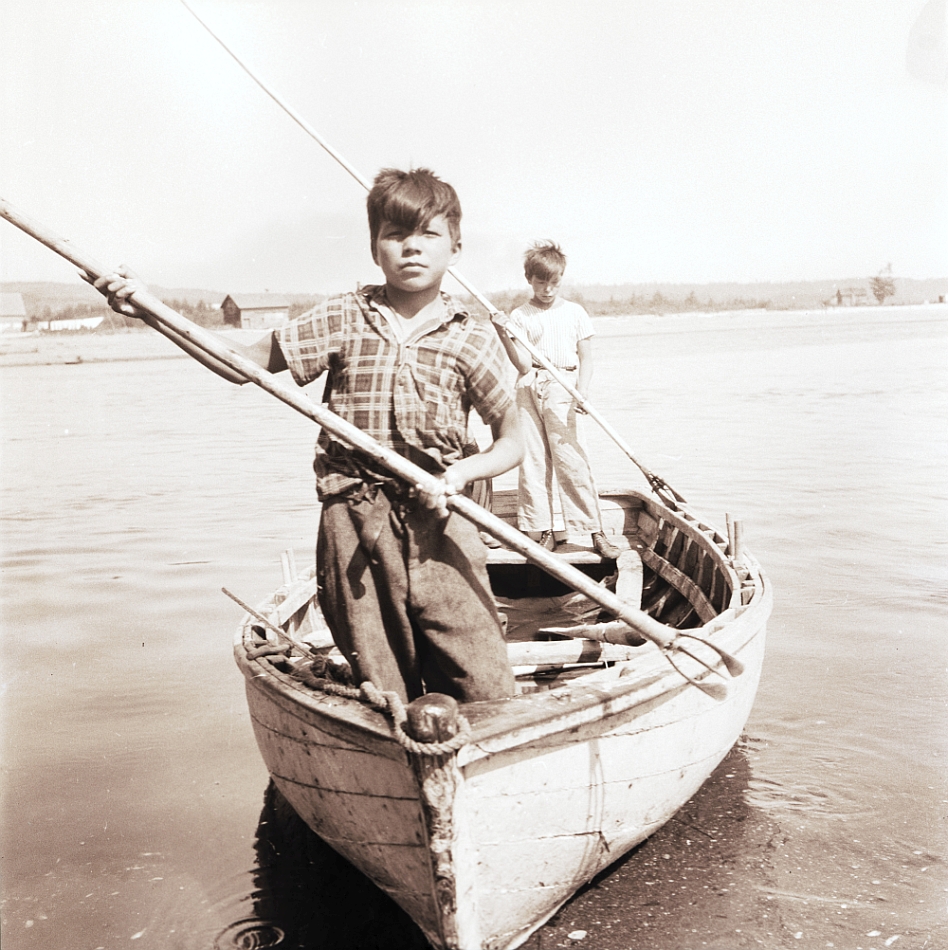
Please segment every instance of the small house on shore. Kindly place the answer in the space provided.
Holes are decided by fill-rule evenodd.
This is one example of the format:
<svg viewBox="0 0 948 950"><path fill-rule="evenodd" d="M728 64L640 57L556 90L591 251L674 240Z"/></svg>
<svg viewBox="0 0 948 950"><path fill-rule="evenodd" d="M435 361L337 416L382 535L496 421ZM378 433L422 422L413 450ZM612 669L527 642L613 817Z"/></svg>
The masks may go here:
<svg viewBox="0 0 948 950"><path fill-rule="evenodd" d="M24 328L27 318L24 302L20 293L10 292L0 292L0 332L21 332Z"/></svg>
<svg viewBox="0 0 948 950"><path fill-rule="evenodd" d="M850 287L838 289L832 302L835 306L864 306L869 304L869 295L866 289L858 287Z"/></svg>
<svg viewBox="0 0 948 950"><path fill-rule="evenodd" d="M280 327L288 320L290 301L280 295L264 293L266 294L247 294L227 295L220 306L224 324L230 327L256 329L270 329Z"/></svg>

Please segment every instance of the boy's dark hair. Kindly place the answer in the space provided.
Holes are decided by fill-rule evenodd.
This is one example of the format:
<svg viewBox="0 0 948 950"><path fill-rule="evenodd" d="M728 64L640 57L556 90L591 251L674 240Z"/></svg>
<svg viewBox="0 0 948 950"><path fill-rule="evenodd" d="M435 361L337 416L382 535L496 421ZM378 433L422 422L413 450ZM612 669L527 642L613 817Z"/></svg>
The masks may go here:
<svg viewBox="0 0 948 950"><path fill-rule="evenodd" d="M547 280L557 276L562 276L565 271L567 259L560 247L552 241L534 243L524 254L524 272L528 281L536 278Z"/></svg>
<svg viewBox="0 0 948 950"><path fill-rule="evenodd" d="M424 168L413 169L407 172L392 168L381 169L375 178L367 199L367 206L371 245L374 256L376 242L383 221L387 220L401 227L409 228L413 231L425 227L435 216L444 215L447 221L452 242L456 244L460 239L461 206L457 195L452 186L438 178L431 170Z"/></svg>

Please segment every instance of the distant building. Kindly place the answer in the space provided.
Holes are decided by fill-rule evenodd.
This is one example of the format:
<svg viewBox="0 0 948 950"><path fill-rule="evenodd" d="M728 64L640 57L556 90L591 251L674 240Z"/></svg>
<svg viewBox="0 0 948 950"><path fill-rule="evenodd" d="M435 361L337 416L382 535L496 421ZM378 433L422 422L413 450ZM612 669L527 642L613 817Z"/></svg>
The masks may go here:
<svg viewBox="0 0 948 950"><path fill-rule="evenodd" d="M224 324L235 328L267 329L279 327L289 319L290 300L275 294L239 294L235 296L228 295L220 305Z"/></svg>
<svg viewBox="0 0 948 950"><path fill-rule="evenodd" d="M857 306L868 305L869 301L869 295L867 290L863 288L853 287L838 289L832 302L837 306Z"/></svg>
<svg viewBox="0 0 948 950"><path fill-rule="evenodd" d="M0 292L0 332L21 332L24 328L27 318L24 302L20 293L8 292Z"/></svg>

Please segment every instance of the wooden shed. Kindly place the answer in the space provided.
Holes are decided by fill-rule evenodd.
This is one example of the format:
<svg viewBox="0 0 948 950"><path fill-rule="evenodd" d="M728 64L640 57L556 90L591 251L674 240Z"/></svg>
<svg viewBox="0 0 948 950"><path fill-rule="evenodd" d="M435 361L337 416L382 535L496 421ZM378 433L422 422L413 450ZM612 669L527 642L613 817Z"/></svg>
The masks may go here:
<svg viewBox="0 0 948 950"><path fill-rule="evenodd" d="M290 301L280 295L264 293L266 294L246 294L228 295L220 305L225 325L239 328L266 329L279 327L288 320Z"/></svg>
<svg viewBox="0 0 948 950"><path fill-rule="evenodd" d="M835 298L833 302L838 306L861 306L868 305L869 301L869 296L868 291L864 288L856 287L840 288L836 292Z"/></svg>

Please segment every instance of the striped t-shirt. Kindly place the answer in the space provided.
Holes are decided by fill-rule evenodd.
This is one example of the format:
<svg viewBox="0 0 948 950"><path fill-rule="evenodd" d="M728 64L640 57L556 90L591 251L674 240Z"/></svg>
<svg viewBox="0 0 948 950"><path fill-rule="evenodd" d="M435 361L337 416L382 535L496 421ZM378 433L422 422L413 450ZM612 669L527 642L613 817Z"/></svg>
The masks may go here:
<svg viewBox="0 0 948 950"><path fill-rule="evenodd" d="M558 297L549 309L544 310L527 303L515 309L510 316L510 321L516 329L520 329L534 348L558 369L573 369L577 367L577 343L594 335L594 329L589 315L581 305Z"/></svg>

